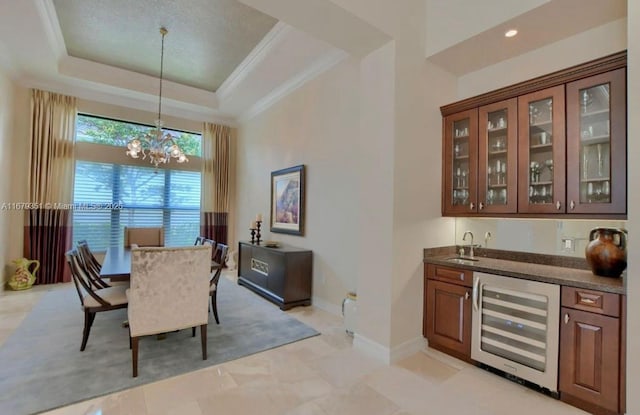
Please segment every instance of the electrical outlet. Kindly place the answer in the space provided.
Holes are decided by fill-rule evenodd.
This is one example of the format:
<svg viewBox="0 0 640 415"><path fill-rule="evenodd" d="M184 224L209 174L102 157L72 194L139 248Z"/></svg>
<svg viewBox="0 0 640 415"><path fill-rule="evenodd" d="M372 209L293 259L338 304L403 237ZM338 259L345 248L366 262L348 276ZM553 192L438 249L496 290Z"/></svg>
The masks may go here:
<svg viewBox="0 0 640 415"><path fill-rule="evenodd" d="M571 238L562 238L562 250L568 252L574 252L575 250L575 244L573 239Z"/></svg>

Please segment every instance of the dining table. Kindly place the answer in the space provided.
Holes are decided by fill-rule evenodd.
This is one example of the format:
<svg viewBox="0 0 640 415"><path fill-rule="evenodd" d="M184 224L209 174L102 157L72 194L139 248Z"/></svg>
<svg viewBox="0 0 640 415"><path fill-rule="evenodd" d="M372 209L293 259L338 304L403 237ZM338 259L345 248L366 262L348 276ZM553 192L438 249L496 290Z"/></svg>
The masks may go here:
<svg viewBox="0 0 640 415"><path fill-rule="evenodd" d="M130 248L113 246L107 248L100 272L100 276L103 278L108 278L112 281L126 281L130 279L131 267L131 252Z"/></svg>

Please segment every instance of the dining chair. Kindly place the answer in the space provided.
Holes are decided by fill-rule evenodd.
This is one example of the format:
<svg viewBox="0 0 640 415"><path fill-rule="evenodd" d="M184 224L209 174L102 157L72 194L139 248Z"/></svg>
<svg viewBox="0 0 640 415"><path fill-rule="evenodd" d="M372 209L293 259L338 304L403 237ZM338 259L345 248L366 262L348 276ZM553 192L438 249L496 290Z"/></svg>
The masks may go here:
<svg viewBox="0 0 640 415"><path fill-rule="evenodd" d="M89 280L95 289L108 288L110 285L100 277L100 272L101 266L90 251L86 240L82 240L77 243L76 249L79 261L81 266L86 273Z"/></svg>
<svg viewBox="0 0 640 415"><path fill-rule="evenodd" d="M203 245L208 245L212 246L211 268L211 272L213 272L214 271L217 264L218 263L214 261L215 253L216 255L217 242L214 240L207 238L203 238Z"/></svg>
<svg viewBox="0 0 640 415"><path fill-rule="evenodd" d="M77 250L81 263L90 279L96 289L107 288L113 286L122 285L129 286L129 281L106 281L100 274L101 268L102 266L92 253L86 240L77 241Z"/></svg>
<svg viewBox="0 0 640 415"><path fill-rule="evenodd" d="M215 270L213 276L210 281L209 291L211 304L211 309L214 315L217 324L220 324L217 309L217 292L219 291L218 286L221 273L227 258L228 246L221 243L217 245L221 248L215 252L219 253L218 259L220 260L215 267ZM214 267L212 264L212 268Z"/></svg>
<svg viewBox="0 0 640 415"><path fill-rule="evenodd" d="M143 247L131 249L131 266L130 289L126 292L129 301L128 316L131 342L133 377L138 376L138 361L139 337L170 332L186 328L200 327L203 360L207 360L207 349L206 332L208 320L208 297L207 288L210 276L211 246L206 245L173 248ZM185 348L180 348L181 353L185 352Z"/></svg>
<svg viewBox="0 0 640 415"><path fill-rule="evenodd" d="M203 243L205 239L203 236L197 236L194 243L194 246L201 245L203 245Z"/></svg>
<svg viewBox="0 0 640 415"><path fill-rule="evenodd" d="M164 227L124 227L124 244L125 248L130 248L133 243L141 247L160 247L164 246Z"/></svg>
<svg viewBox="0 0 640 415"><path fill-rule="evenodd" d="M83 336L80 351L84 351L87 343L91 328L97 312L108 311L127 307L126 286L116 286L97 289L91 279L88 272L84 267L77 250L73 249L65 253L67 262L71 271L72 278L78 294L84 315L84 321Z"/></svg>

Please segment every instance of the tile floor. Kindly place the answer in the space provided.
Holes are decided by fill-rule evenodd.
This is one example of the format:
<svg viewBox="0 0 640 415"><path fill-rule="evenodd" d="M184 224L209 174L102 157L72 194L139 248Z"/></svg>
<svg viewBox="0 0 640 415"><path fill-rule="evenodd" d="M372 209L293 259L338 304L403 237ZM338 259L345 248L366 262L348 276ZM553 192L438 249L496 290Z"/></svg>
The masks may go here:
<svg viewBox="0 0 640 415"><path fill-rule="evenodd" d="M341 318L312 306L293 308L288 313L323 333L318 336L205 369L50 411L46 415L170 415L231 414L336 415L347 414L351 415L500 414L586 414L577 409L438 352L430 350L420 352L392 365L385 365L352 348L352 340L343 330ZM37 287L27 292L7 292L0 295L0 347L46 291L57 287Z"/></svg>

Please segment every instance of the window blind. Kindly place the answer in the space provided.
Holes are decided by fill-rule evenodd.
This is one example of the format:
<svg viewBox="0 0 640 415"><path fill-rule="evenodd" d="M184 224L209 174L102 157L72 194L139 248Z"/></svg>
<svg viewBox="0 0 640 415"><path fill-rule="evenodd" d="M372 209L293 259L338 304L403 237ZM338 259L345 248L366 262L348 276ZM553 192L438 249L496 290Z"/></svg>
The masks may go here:
<svg viewBox="0 0 640 415"><path fill-rule="evenodd" d="M191 245L200 231L200 199L201 177L199 172L163 169L77 160L74 190L73 241L87 239L92 249L103 250L110 246L123 246L124 226L150 227L164 226L166 246L182 246Z"/></svg>

